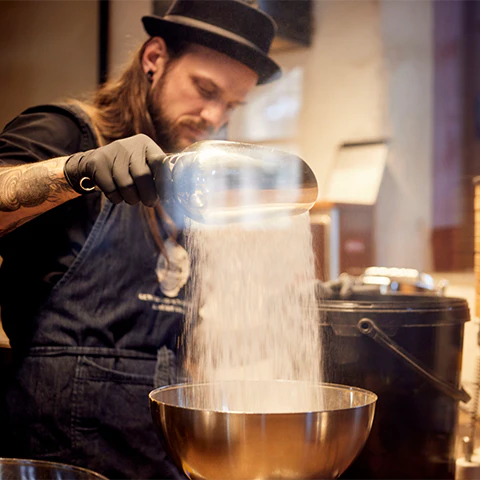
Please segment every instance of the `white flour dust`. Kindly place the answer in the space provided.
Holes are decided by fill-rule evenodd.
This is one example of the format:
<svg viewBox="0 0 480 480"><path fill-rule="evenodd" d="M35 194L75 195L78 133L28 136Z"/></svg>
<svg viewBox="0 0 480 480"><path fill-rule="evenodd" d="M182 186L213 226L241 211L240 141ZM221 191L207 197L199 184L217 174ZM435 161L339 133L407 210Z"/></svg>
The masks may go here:
<svg viewBox="0 0 480 480"><path fill-rule="evenodd" d="M252 412L296 411L312 409L311 402L319 400L308 398L309 387L305 383L305 391L292 392L287 398L279 394L275 382L262 384L262 392L252 390L249 380L301 380L311 382L321 382L321 358L318 319L316 310L314 257L312 248L309 215L305 214L254 226L237 225L217 226L205 226L192 221L187 232L187 249L194 266L188 296L190 306L186 314L185 348L185 368L190 380L195 383L229 381L222 391L212 389L210 397L202 400L204 408L220 410Z"/></svg>

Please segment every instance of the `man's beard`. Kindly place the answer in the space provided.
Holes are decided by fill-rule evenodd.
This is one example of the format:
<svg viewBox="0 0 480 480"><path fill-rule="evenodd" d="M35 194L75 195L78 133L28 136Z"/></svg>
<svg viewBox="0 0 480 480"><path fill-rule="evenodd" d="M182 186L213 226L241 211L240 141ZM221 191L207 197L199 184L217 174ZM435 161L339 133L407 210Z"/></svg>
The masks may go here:
<svg viewBox="0 0 480 480"><path fill-rule="evenodd" d="M156 134L156 140L160 147L166 152L171 153L175 153L184 149L187 145L182 145L180 135L177 127L184 125L189 125L198 130L204 131L208 137L214 133L214 129L202 120L191 116L187 116L178 124L168 118L165 113L168 107L163 104L164 93L163 93L167 71L158 82L156 86L149 91L147 99L147 108L153 122Z"/></svg>

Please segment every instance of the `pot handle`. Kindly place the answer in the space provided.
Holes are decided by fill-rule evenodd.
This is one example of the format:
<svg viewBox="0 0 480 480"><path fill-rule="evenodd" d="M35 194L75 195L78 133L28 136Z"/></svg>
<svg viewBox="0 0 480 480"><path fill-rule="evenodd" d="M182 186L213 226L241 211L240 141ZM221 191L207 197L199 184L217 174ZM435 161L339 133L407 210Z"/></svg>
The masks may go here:
<svg viewBox="0 0 480 480"><path fill-rule="evenodd" d="M408 366L425 378L428 382L441 391L456 400L466 403L471 399L470 395L461 387L459 390L452 385L438 378L409 354L408 352L395 342L376 325L374 321L368 318L362 318L357 325L357 330L362 334L371 338L383 347L390 350L396 355L407 362Z"/></svg>

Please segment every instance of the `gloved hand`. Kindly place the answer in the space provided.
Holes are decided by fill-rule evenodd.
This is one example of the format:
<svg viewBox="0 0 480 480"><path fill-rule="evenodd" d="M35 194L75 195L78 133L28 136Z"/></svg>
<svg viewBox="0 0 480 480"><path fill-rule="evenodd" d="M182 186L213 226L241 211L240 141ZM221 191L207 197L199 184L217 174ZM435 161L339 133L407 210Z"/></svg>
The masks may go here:
<svg viewBox="0 0 480 480"><path fill-rule="evenodd" d="M152 206L156 203L158 196L162 196L161 187L162 183L158 177L163 174L168 175L168 168L162 168L162 163L166 155L160 147L150 138L142 133L134 136L116 141L96 149L74 154L67 159L64 168L65 177L72 188L78 193L84 194L92 191L98 186L112 203L116 204L122 201L132 205L140 201L147 206Z"/></svg>

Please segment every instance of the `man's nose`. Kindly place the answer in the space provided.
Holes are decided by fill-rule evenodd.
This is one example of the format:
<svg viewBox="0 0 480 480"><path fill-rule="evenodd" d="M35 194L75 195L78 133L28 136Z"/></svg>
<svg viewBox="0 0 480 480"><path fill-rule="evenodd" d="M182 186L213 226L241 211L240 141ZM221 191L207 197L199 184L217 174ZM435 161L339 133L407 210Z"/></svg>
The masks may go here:
<svg viewBox="0 0 480 480"><path fill-rule="evenodd" d="M227 119L226 109L223 105L218 102L209 102L202 110L201 115L202 119L210 125L216 130L223 126Z"/></svg>

